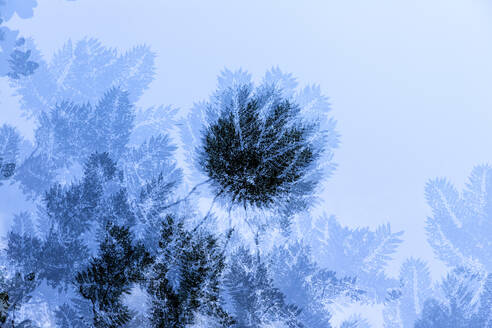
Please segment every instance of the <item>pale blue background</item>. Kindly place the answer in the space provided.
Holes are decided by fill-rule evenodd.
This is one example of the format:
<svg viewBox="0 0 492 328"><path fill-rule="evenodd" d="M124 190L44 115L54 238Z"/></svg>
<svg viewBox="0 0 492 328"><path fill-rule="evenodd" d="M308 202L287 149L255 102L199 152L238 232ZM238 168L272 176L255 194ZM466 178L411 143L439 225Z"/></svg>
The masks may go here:
<svg viewBox="0 0 492 328"><path fill-rule="evenodd" d="M474 165L492 161L492 4L485 0L395 0L293 1L164 1L81 0L74 2L59 0L40 0L32 18L24 21L14 16L6 25L21 32L22 36L32 36L40 50L47 59L70 38L75 41L87 36L98 38L104 45L126 50L137 44L147 43L157 54L155 80L138 105L172 104L187 111L194 102L207 98L216 87L216 77L223 68L247 70L260 79L266 70L277 65L284 71L293 73L301 83L317 83L330 98L342 143L334 155L339 168L327 182L321 211L336 215L342 224L374 227L383 222L390 222L394 231L405 230L404 241L389 273L396 275L401 261L410 255L428 260L434 278L441 277L444 266L434 259L424 233L425 217L431 213L424 200L424 186L427 179L446 175L460 190ZM32 124L19 117L20 109L4 77L0 83L1 98L0 125L5 122L23 127L24 136L32 136ZM1 221L10 213L1 213Z"/></svg>

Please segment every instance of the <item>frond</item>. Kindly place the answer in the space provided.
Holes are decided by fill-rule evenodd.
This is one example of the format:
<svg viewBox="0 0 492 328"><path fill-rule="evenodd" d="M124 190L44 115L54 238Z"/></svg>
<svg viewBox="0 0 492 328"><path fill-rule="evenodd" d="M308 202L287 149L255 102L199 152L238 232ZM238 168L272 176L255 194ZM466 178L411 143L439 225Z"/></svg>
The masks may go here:
<svg viewBox="0 0 492 328"><path fill-rule="evenodd" d="M428 218L426 228L429 242L439 258L452 266L462 266L473 267L477 271L481 271L483 266L488 270L492 265L491 257L492 253L491 242L489 237L492 232L491 215L492 201L489 196L488 189L491 183L490 167L485 166L478 166L473 171L462 197L450 183L443 179L436 179L429 182L426 187L426 198L433 211L433 216Z"/></svg>
<svg viewBox="0 0 492 328"><path fill-rule="evenodd" d="M118 74L114 81L113 80L112 85L120 87L125 90L129 90L129 99L132 103L136 102L154 79L155 71L155 55L148 46L144 45L134 47L122 55L117 59L114 65L117 70Z"/></svg>
<svg viewBox="0 0 492 328"><path fill-rule="evenodd" d="M68 99L76 104L95 103L102 97L106 91L114 87L120 87L129 91L129 100L135 103L153 79L154 73L154 55L147 46L139 46L132 49L122 55L118 54L116 50L102 46L98 40L85 38L75 43L69 41L58 51L54 55L52 60L49 64L40 58L37 52L33 51L31 56L39 66L34 73L26 78L18 79L11 82L21 97L21 102L23 109L30 113L37 115L48 108L52 108L61 101Z"/></svg>
<svg viewBox="0 0 492 328"><path fill-rule="evenodd" d="M2 184L2 180L5 180L13 176L18 165L19 146L21 139L16 129L8 125L5 124L0 127L0 187Z"/></svg>
<svg viewBox="0 0 492 328"><path fill-rule="evenodd" d="M138 147L133 147L128 150L121 160L128 190L136 197L144 185L153 178L162 174L163 179L170 183L177 185L181 179L181 171L176 166L174 159L174 153L177 147L170 143L168 136L164 135L160 135L150 138Z"/></svg>
<svg viewBox="0 0 492 328"><path fill-rule="evenodd" d="M401 290L402 294L399 300L399 312L403 323L403 327L412 327L415 320L420 316L424 306L424 302L431 296L432 283L427 265L422 260L410 258L403 263L400 270L400 276Z"/></svg>
<svg viewBox="0 0 492 328"><path fill-rule="evenodd" d="M178 108L176 108L169 106L161 106L150 107L144 110L137 111L133 130L130 139L130 143L133 145L139 145L154 136L165 133L171 133L172 130L177 123Z"/></svg>

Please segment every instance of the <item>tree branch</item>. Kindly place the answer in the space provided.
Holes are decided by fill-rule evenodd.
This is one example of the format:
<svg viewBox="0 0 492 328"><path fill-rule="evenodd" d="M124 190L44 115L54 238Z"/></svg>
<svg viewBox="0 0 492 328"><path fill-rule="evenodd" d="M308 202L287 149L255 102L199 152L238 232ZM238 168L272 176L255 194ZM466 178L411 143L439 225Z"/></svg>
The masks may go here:
<svg viewBox="0 0 492 328"><path fill-rule="evenodd" d="M179 204L184 201L185 201L196 191L198 187L207 183L211 181L212 179L210 178L194 186L191 190L185 197L174 202L164 207L163 206L163 210L167 209L171 207Z"/></svg>

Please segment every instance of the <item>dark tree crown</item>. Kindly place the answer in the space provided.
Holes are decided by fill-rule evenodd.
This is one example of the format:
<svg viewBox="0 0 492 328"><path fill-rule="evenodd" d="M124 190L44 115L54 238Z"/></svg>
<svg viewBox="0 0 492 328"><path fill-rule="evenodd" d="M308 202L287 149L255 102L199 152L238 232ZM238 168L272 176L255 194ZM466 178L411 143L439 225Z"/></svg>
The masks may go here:
<svg viewBox="0 0 492 328"><path fill-rule="evenodd" d="M247 86L238 90L238 101L231 105L225 105L218 119L205 130L203 138L203 147L199 155L199 166L214 183L217 194L227 196L232 203L243 206L267 207L278 201L282 201L312 192L316 182L304 180L305 176L321 153L320 147L309 139L317 130L317 125L302 123L299 113L300 107L288 100L281 99L275 94L251 94Z"/></svg>

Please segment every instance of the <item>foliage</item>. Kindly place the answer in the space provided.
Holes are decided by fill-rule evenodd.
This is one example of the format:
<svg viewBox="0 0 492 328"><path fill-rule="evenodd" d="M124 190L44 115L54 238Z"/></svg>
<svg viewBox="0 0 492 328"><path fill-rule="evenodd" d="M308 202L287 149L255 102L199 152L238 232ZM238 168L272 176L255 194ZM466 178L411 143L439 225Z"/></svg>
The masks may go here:
<svg viewBox="0 0 492 328"><path fill-rule="evenodd" d="M214 111L219 118L208 126L203 136L203 148L199 155L199 162L203 171L211 180L217 194L223 194L230 202L244 207L251 206L262 208L285 203L294 208L295 200L313 192L317 181L306 178L310 170L314 170L316 162L322 151L322 146L313 142L312 137L317 129L316 124L300 123L299 113L300 108L287 100L281 99L277 91L272 88L257 89L254 94L250 86L245 85L228 91L222 97L224 102L210 106L210 111Z"/></svg>
<svg viewBox="0 0 492 328"><path fill-rule="evenodd" d="M198 313L214 319L223 327L229 327L233 321L222 307L222 301L219 294L219 285L224 266L224 256L220 249L216 239L208 233L199 233L194 235L183 228L183 223L175 220L170 214L162 222L161 236L156 262L153 266L148 286L148 291L151 296L152 302L150 313L150 321L153 327L184 327L195 322Z"/></svg>
<svg viewBox="0 0 492 328"><path fill-rule="evenodd" d="M4 26L0 26L0 76L8 76L14 79L19 79L33 74L39 65L36 61L32 61L31 51L32 45L25 46L25 38L18 38L18 31L12 30ZM0 0L0 25L4 22L10 20L14 14L23 19L29 18L33 16L33 8L37 5L36 0Z"/></svg>
<svg viewBox="0 0 492 328"><path fill-rule="evenodd" d="M285 299L285 295L275 286L267 267L266 263L262 262L259 257L252 256L245 248L240 247L232 256L233 260L226 274L224 283L232 308L232 312L237 322L237 327L258 327L270 325L284 325L290 328L303 326L299 319L301 311L297 306L287 303Z"/></svg>
<svg viewBox="0 0 492 328"><path fill-rule="evenodd" d="M177 184L172 180L170 181L165 179L163 174L159 174L159 176L152 179L142 188L135 206L137 214L141 223L140 228L137 225L137 233L141 238L147 249L153 254L157 253L161 236L160 232L162 227L162 222L166 215L170 214L172 210L169 205L169 200L174 193Z"/></svg>
<svg viewBox="0 0 492 328"><path fill-rule="evenodd" d="M141 112L133 105L152 80L154 56L147 47L138 47L122 55L90 38L74 43L68 42L47 64L28 39L14 48L10 81L20 96L22 108L36 119L35 144L21 156L15 151L15 180L38 207L38 212L23 212L15 217L15 224L7 236L6 254L9 263L25 273L33 269L40 284L33 291L40 300L49 304L52 323L64 327L169 327L330 327L329 306L335 303L361 301L367 297L357 277L363 265L370 269L368 276L387 282L383 269L400 240L386 225L375 231L351 231L347 234L365 241L352 246L370 249L363 261L341 274L331 270L337 263L317 263L318 250L311 256L311 248L299 242L275 246L271 253L258 251L255 257L241 245L241 239L221 241L203 227L189 228L195 221L191 197L177 198L182 174L173 157L177 149L164 132L173 128L178 110L168 107L153 107ZM325 115L331 108L317 86L309 86L298 90L295 78L272 68L259 86L254 87L247 72L224 72L219 78L219 88L209 102L197 105L199 120L181 122L182 144L186 156L196 152L198 145L199 162L223 201L273 212L283 221L311 205L319 182L333 171L332 151L339 144L334 122ZM140 285L148 302L147 315L133 310L135 285ZM20 140L4 137L4 144L16 150ZM185 135L190 124L204 125ZM355 318L345 324L365 323ZM370 286L371 279L365 279L363 286Z"/></svg>
<svg viewBox="0 0 492 328"><path fill-rule="evenodd" d="M25 275L17 271L12 277L5 277L5 273L3 271L0 281L0 300L1 304L0 323L3 327L27 327L25 328L34 327L32 321L28 319L20 319L18 313L23 304L27 302L31 299L31 294L38 284L39 282L37 278L33 272Z"/></svg>
<svg viewBox="0 0 492 328"><path fill-rule="evenodd" d="M331 316L327 309L327 305L336 302L340 302L340 299L346 299L350 301L358 301L362 299L364 292L357 288L356 279L348 277L338 278L335 272L320 268L312 258L311 251L309 247L299 242L293 242L289 244L281 247L275 247L269 257L270 264L269 269L273 278L274 283L285 296L287 301L295 305L302 310L299 316L299 320L306 327L331 327L330 322Z"/></svg>
<svg viewBox="0 0 492 328"><path fill-rule="evenodd" d="M48 108L53 108L59 103L68 99L75 104L95 103L104 96L106 91L116 88L129 91L128 99L131 104L137 101L152 80L154 73L154 55L147 46L138 46L120 55L116 50L104 47L100 42L94 39L82 39L74 44L70 40L53 56L52 61L48 63L40 57L35 56L35 60L40 67L27 79L15 79L10 81L21 97L22 108L30 114L37 116Z"/></svg>
<svg viewBox="0 0 492 328"><path fill-rule="evenodd" d="M429 182L426 187L426 197L429 205L433 211L433 215L427 219L427 226L428 240L436 255L443 261L451 267L465 266L471 268L475 271L480 272L484 270L488 272L492 272L492 242L490 238L492 231L492 168L486 165L474 167L464 191L460 194L446 179L436 179Z"/></svg>
<svg viewBox="0 0 492 328"><path fill-rule="evenodd" d="M125 208L119 201L117 193L111 196L104 192L118 185L117 170L115 164L106 153L91 155L84 168L84 175L83 180L65 187L58 184L52 186L46 193L38 216L39 230L37 234L30 231L25 232L13 230L9 232L7 253L9 260L22 267L24 271L35 268L40 279L44 279L53 287L70 284L74 273L79 267L90 256L90 245L95 238L93 229L113 216L121 213L121 209Z"/></svg>
<svg viewBox="0 0 492 328"><path fill-rule="evenodd" d="M175 107L155 106L142 110L134 106L155 76L154 53L145 44L121 53L89 38L67 43L47 62L30 39L21 38L19 33L2 24L16 15L24 19L32 17L37 0L0 0L0 77L6 77L19 97L21 109L36 123L34 144L23 140L14 126L0 126L0 185L6 181L21 188L30 202L13 220L2 256L7 268L0 280L0 324L4 327L33 327L40 322L39 310L29 311L42 303L49 306L50 321L42 324L64 327L331 327L332 308L349 303L384 304L384 327L492 327L492 283L491 204L492 168L484 165L474 168L463 193L444 179L433 179L426 185L426 197L433 213L427 220L428 240L438 257L453 270L434 291L426 263L412 257L401 265L399 279L388 278L385 270L401 241L402 232L393 232L388 223L375 229L343 227L334 217L315 217L304 211L314 204L320 183L334 171L333 152L339 143L336 122L328 116L331 107L318 85L298 86L297 79L275 67L266 72L260 84L254 84L249 72L224 70L218 78L218 88L207 101L197 102L185 118L178 119L180 112ZM233 241L228 234L225 242L202 226L196 226L195 208L204 199L191 197L197 186L187 196L179 198L179 190L203 181L203 174L212 187L215 197L205 219L223 214L211 212L217 197L226 205L231 222L244 208L246 225L256 221L256 255L247 250L240 234ZM259 248L260 235L271 222L270 215L283 224L282 244L271 238L270 247ZM356 316L342 322L341 327L368 327L367 321ZM131 307L140 300L137 295L148 301L139 312ZM224 227L211 222L206 228L224 231ZM179 130L179 149L171 140ZM177 166L176 153L186 162Z"/></svg>
<svg viewBox="0 0 492 328"><path fill-rule="evenodd" d="M64 303L55 310L55 320L57 327L66 328L88 328L92 326L93 315L91 307L89 301L75 298L71 300L71 304Z"/></svg>
<svg viewBox="0 0 492 328"><path fill-rule="evenodd" d="M96 105L87 104L79 105L65 101L58 104L48 113L44 112L40 114L39 125L36 131L36 146L29 156L23 160L16 173L15 179L19 181L24 192L33 199L42 194L46 188L57 180L66 183L79 175L81 165L93 152L111 152L112 156L120 163L126 176L126 186L129 193L136 197L146 181L161 173L166 175L168 179L176 182L180 180L181 174L171 157L176 148L171 144L169 138L163 134L153 137L139 145L128 147L134 123L134 108L129 99L129 93L118 88L113 88L106 92Z"/></svg>
<svg viewBox="0 0 492 328"><path fill-rule="evenodd" d="M82 163L94 152L111 152L117 159L124 152L131 132L133 121L132 106L129 102L127 93L119 89L110 89L95 106L89 104L77 105L67 102L60 103L48 113L42 113L39 120L40 124L35 133L36 137L36 148L19 168L16 178L22 185L26 192L36 194L45 191L46 187L52 184L57 174L57 170L64 168L71 169L74 163Z"/></svg>
<svg viewBox="0 0 492 328"><path fill-rule="evenodd" d="M357 285L366 292L365 296L378 302L384 301L388 291L398 286L398 282L385 274L385 267L401 242L401 236L403 232L392 232L389 224L381 225L373 231L366 227L351 228L342 226L334 216L328 218L324 216L317 218L307 216L297 224L303 225L305 240L309 242L314 256L322 268L328 268L342 276L357 277Z"/></svg>
<svg viewBox="0 0 492 328"><path fill-rule="evenodd" d="M144 282L144 270L152 263L152 259L142 244L135 244L128 228L117 226L109 222L106 226L106 234L104 239L100 244L99 255L91 260L89 265L85 270L78 272L75 278L80 295L91 302L93 313L93 323L95 327L125 327L131 318L129 308L122 303L121 298L123 294L129 294L132 284Z"/></svg>
<svg viewBox="0 0 492 328"><path fill-rule="evenodd" d="M177 168L175 162L171 159L176 148L170 141L166 135L158 135L152 137L137 147L133 147L128 150L121 161L125 175L127 188L134 193L139 193L144 186L155 177L157 172L161 175L160 179L165 181L169 184L169 188L175 187L181 180L181 170Z"/></svg>
<svg viewBox="0 0 492 328"><path fill-rule="evenodd" d="M400 285L397 289L391 290L386 300L386 306L383 312L385 327L413 327L415 321L421 314L423 310L425 301L432 295L432 288L430 274L426 264L422 260L410 258L403 263L400 269ZM391 292L395 293L392 296Z"/></svg>
<svg viewBox="0 0 492 328"><path fill-rule="evenodd" d="M335 129L336 122L327 116L331 109L326 97L322 95L319 86L307 86L303 88L297 88L299 83L289 74L285 74L276 68L267 71L261 84L254 88L250 74L242 70L235 71L225 70L219 75L217 89L211 96L209 100L195 103L193 107L186 117L179 121L180 137L186 158L195 158L196 148L202 146L203 128L208 128L213 124L217 123L219 116L227 120L228 116L220 116L224 113L230 113L236 116L235 121L238 122L240 112L245 110L246 103L254 99L258 100L257 106L262 115L254 120L259 123L265 122L268 113L273 113L274 107L283 101L288 102L293 108L299 110L298 116L308 123L316 122L319 126L319 130L313 131L310 140L315 146L315 150L323 149L320 160L316 163L319 170L311 170L311 175L308 180L307 172L303 172L307 181L315 181L320 180L320 172L326 177L330 176L336 166L333 162L333 150L339 145L338 134ZM203 180L198 171L193 170L191 163L185 163L186 176L193 184ZM252 93L250 99L240 98L240 91L245 89ZM250 140L259 136L249 136ZM278 131L280 137L284 131ZM244 109L239 109L242 104Z"/></svg>
<svg viewBox="0 0 492 328"><path fill-rule="evenodd" d="M484 277L475 274L464 268L457 268L445 278L441 286L443 297L442 301L433 298L429 298L424 305L421 317L415 323L415 328L448 327L454 327L458 328L465 327L492 327L492 275L490 274Z"/></svg>
<svg viewBox="0 0 492 328"><path fill-rule="evenodd" d="M156 106L150 107L144 110L140 110L136 112L135 125L131 136L130 143L134 145L142 144L151 137L161 135L165 131L171 131L177 123L175 118L178 114L178 109L170 106L164 106Z"/></svg>
<svg viewBox="0 0 492 328"><path fill-rule="evenodd" d="M21 139L16 129L5 124L0 127L0 186L2 185L2 181L11 178L14 174L18 162L19 150L19 146Z"/></svg>
<svg viewBox="0 0 492 328"><path fill-rule="evenodd" d="M357 315L354 315L349 318L350 319L343 321L340 327L341 328L369 328L371 327L367 321L367 320L364 319Z"/></svg>
<svg viewBox="0 0 492 328"><path fill-rule="evenodd" d="M35 70L39 67L39 64L33 61L29 60L31 54L31 50L22 51L17 49L12 52L11 57L9 61L11 70L8 74L12 79L19 79L23 76L28 76L33 74Z"/></svg>

